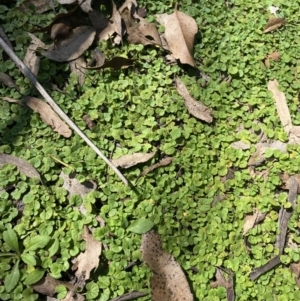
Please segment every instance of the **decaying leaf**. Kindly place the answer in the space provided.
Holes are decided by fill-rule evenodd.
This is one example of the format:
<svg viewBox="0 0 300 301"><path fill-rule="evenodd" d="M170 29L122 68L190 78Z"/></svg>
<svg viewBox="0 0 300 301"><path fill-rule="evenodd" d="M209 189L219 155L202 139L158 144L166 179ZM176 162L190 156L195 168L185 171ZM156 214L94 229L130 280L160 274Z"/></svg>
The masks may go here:
<svg viewBox="0 0 300 301"><path fill-rule="evenodd" d="M43 277L40 281L35 284L31 286L35 291L41 294L48 296L52 296L56 294L55 288L59 285L63 285L69 289L70 291L74 289L74 285L68 282L55 279L48 274L47 273L46 277Z"/></svg>
<svg viewBox="0 0 300 301"><path fill-rule="evenodd" d="M110 161L117 167L128 168L129 168L138 164L141 163L145 162L153 158L156 153L157 152L154 152L150 153L135 153L131 155L125 155L117 159L114 159Z"/></svg>
<svg viewBox="0 0 300 301"><path fill-rule="evenodd" d="M40 63L40 56L39 58L36 54L36 51L38 47L39 46L35 44L31 44L28 48L25 56L23 61L24 63L36 77L38 74Z"/></svg>
<svg viewBox="0 0 300 301"><path fill-rule="evenodd" d="M171 164L171 163L173 159L173 157L168 157L164 158L157 163L153 165L152 165L144 170L140 175L140 177L143 177L144 176L155 169L163 166L167 166L167 165Z"/></svg>
<svg viewBox="0 0 300 301"><path fill-rule="evenodd" d="M285 20L281 18L274 17L270 17L267 24L264 29L264 33L267 33L273 31L278 28L282 26L284 23L285 25Z"/></svg>
<svg viewBox="0 0 300 301"><path fill-rule="evenodd" d="M262 213L257 209L255 209L253 213L253 215L247 215L245 218L244 226L243 227L243 236L247 234L250 229L251 229L265 218L266 214L267 213Z"/></svg>
<svg viewBox="0 0 300 301"><path fill-rule="evenodd" d="M188 64L194 67L196 66L193 56L194 38L198 31L198 27L196 21L191 17L183 13L178 11L176 5L174 13L168 17L161 18L165 24L165 35L168 45L169 49L172 53L175 58L180 60L181 64Z"/></svg>
<svg viewBox="0 0 300 301"><path fill-rule="evenodd" d="M280 57L280 55L278 51L277 50L272 53L268 55L266 56L268 57L266 57L264 62L266 67L269 68L270 66L270 59L274 60L275 61L279 61Z"/></svg>
<svg viewBox="0 0 300 301"><path fill-rule="evenodd" d="M290 188L290 180L291 176L287 173L282 173L280 174L279 175L279 176L282 182L283 182L283 186L280 188L287 190L291 189ZM293 176L298 183L298 193L300 193L300 174L297 174L293 175Z"/></svg>
<svg viewBox="0 0 300 301"><path fill-rule="evenodd" d="M189 112L191 114L195 117L201 120L203 120L209 123L213 121L212 113L211 109L206 106L200 102L195 100L196 99L192 98L183 82L178 78L176 78L175 81L177 90L182 97L183 97L185 105Z"/></svg>
<svg viewBox="0 0 300 301"><path fill-rule="evenodd" d="M138 28L143 35L147 38L149 39L149 36L154 42L154 43L160 46L162 45L159 33L155 24L149 22L142 18L137 16L139 20L139 24Z"/></svg>
<svg viewBox="0 0 300 301"><path fill-rule="evenodd" d="M242 141L237 141L230 144L231 147L236 149L245 150L250 149L251 146L249 144Z"/></svg>
<svg viewBox="0 0 300 301"><path fill-rule="evenodd" d="M26 105L39 114L41 118L46 124L51 126L53 130L63 136L69 138L72 134L72 132L68 126L68 125L63 122L59 117L46 102L43 101L34 97L25 96L24 99Z"/></svg>
<svg viewBox="0 0 300 301"><path fill-rule="evenodd" d="M193 296L190 291L189 285L183 272L179 264L175 260L173 256L164 252L162 248L162 244L159 235L153 231L147 233L142 235L142 243L141 248L143 260L151 270L153 274L150 281L151 291L151 297L152 301L191 301L193 300Z"/></svg>
<svg viewBox="0 0 300 301"><path fill-rule="evenodd" d="M86 68L85 70L86 64L86 62L84 56L82 55L75 60L70 62L69 65L70 65L71 73L75 73L78 77L78 83L82 86L85 80Z"/></svg>
<svg viewBox="0 0 300 301"><path fill-rule="evenodd" d="M133 65L134 61L131 59L126 58L122 57L115 57L100 66L90 67L85 67L86 69L93 70L99 70L107 68L112 68L118 70L122 68L126 68Z"/></svg>
<svg viewBox="0 0 300 301"><path fill-rule="evenodd" d="M14 81L10 76L2 72L0 72L0 82L1 82L5 85L10 88L14 88L18 90L19 92L19 88Z"/></svg>
<svg viewBox="0 0 300 301"><path fill-rule="evenodd" d="M92 6L93 0L78 0L78 3L82 11L85 11L83 12L87 13L92 10Z"/></svg>
<svg viewBox="0 0 300 301"><path fill-rule="evenodd" d="M20 7L23 12L25 12L27 11L29 6L33 5L35 7L35 11L40 14L54 8L53 1L54 0L27 0L20 4Z"/></svg>
<svg viewBox="0 0 300 301"><path fill-rule="evenodd" d="M26 161L17 157L11 155L5 154L1 153L3 154L0 154L0 167L4 165L5 164L11 164L16 165L20 172L21 173L25 174L26 176L31 178L36 177L41 181L41 179L40 175L36 169L30 164Z"/></svg>
<svg viewBox="0 0 300 301"><path fill-rule="evenodd" d="M87 126L90 130L95 126L95 124L91 119L89 115L84 115L82 119L84 120Z"/></svg>
<svg viewBox="0 0 300 301"><path fill-rule="evenodd" d="M81 183L75 178L75 174L73 173L72 173L68 175L61 172L60 176L63 180L64 181L63 188L67 190L69 193L68 197L70 197L73 195L80 195L82 198L87 194L92 191L97 189L97 184L94 182L90 181L86 181L82 183Z"/></svg>
<svg viewBox="0 0 300 301"><path fill-rule="evenodd" d="M15 99L8 97L2 97L0 98L8 102L12 103L16 103L20 105L23 105L23 102L21 100Z"/></svg>
<svg viewBox="0 0 300 301"><path fill-rule="evenodd" d="M292 122L289 109L287 105L285 94L278 89L279 84L276 79L274 80L270 80L268 84L268 90L272 92L275 103L279 117L286 133L289 134L291 129L292 129Z"/></svg>
<svg viewBox="0 0 300 301"><path fill-rule="evenodd" d="M100 241L96 241L93 237L88 228L85 224L84 228L84 232L82 236L83 238L86 242L86 247L85 252L79 254L74 263L74 265L77 265L76 276L78 278L83 278L83 281L87 280L90 278L90 274L92 270L97 268L99 264L100 257L102 249L102 244Z"/></svg>
<svg viewBox="0 0 300 301"><path fill-rule="evenodd" d="M52 25L50 35L51 39L54 41L66 38L67 36L71 34L72 30L73 30L72 27L67 24L63 22L59 22Z"/></svg>
<svg viewBox="0 0 300 301"><path fill-rule="evenodd" d="M88 67L90 67L94 65L98 66L99 67L103 65L105 61L105 56L99 49L95 49L91 51L92 57L91 61L88 63Z"/></svg>
<svg viewBox="0 0 300 301"><path fill-rule="evenodd" d="M72 33L65 39L57 42L58 43L53 44L49 47L47 51L42 51L41 54L46 57L55 61L61 62L74 60L78 58L86 50L90 47L94 40L95 32L94 28L87 26L82 26L74 29Z"/></svg>
<svg viewBox="0 0 300 301"><path fill-rule="evenodd" d="M227 296L227 300L230 301L234 301L235 297L234 293L234 289L233 276L231 271L228 272L226 271L228 274L228 280L226 280L224 276L224 272L222 272L226 270L216 267L216 273L215 278L216 276L216 281L212 282L211 285L214 288L220 286L224 287L226 288Z"/></svg>
<svg viewBox="0 0 300 301"><path fill-rule="evenodd" d="M295 278L296 283L300 289L300 262L297 263L293 263L290 265L290 269L295 275L294 280Z"/></svg>
<svg viewBox="0 0 300 301"><path fill-rule="evenodd" d="M112 14L111 19L114 25L114 29L117 34L120 36L122 41L122 19L120 13L117 8L113 0L111 0L112 8Z"/></svg>

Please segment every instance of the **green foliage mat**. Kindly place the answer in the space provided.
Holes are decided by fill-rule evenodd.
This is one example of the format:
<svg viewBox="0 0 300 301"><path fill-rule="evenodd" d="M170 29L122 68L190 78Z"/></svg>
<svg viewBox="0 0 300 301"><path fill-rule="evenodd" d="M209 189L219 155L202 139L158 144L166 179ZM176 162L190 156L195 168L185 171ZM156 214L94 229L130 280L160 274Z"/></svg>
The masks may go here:
<svg viewBox="0 0 300 301"><path fill-rule="evenodd" d="M286 202L287 194L281 190L280 172L299 173L300 165L299 146L288 146L288 155L275 152L272 158L259 167L257 171L268 171L267 181L262 177L251 178L247 165L250 156L255 150L260 128L255 122L259 120L268 139L287 141L271 95L267 90L267 81L276 78L286 96L294 125L299 125L300 47L298 18L300 1L277 0L278 14L288 20L286 25L268 34L262 33L270 15L268 7L272 2L235 0L231 1L199 1L183 0L180 10L196 20L200 30L195 43L195 61L201 72L211 78L208 83L193 69L184 70L176 65L166 65L163 51L157 48L125 44L121 47L113 47L110 42L103 42L98 46L108 58L125 55L137 60L134 67L119 71L89 71L84 85L78 85L76 76L70 74L68 65L42 58L38 79L64 111L107 156L116 158L127 153L159 151L151 161L125 170L124 174L134 187L126 187L89 148L75 134L68 140L55 133L27 108L0 100L1 153L11 154L26 160L34 166L42 176L46 186L21 174L11 166L3 166L0 171L0 253L0 300L37 300L38 296L29 286L27 274L36 269L49 272L54 278L68 280L72 259L86 248L81 236L84 224L95 227L94 237L108 246L101 256L102 262L88 283L85 297L89 300L105 301L133 290L144 291L149 289L150 270L143 264L137 265L128 271L123 271L129 262L141 259L140 248L141 236L126 230L136 219L146 218L153 222L164 243L164 249L175 257L186 273L196 300L226 300L225 287L211 288L210 282L214 280L215 265L230 269L234 272L236 300L299 300L300 294L288 265L299 260L298 234L300 205L296 206L289 228L289 242L281 258L282 264L253 282L248 276L251 271L267 262L277 254L274 248L279 207ZM27 32L50 23L54 16L52 12L43 14L23 13L19 10L0 5L0 19L4 30L15 47L16 54L23 59L30 41ZM100 188L83 198L74 196L69 199L59 176L63 165L51 159L50 154L76 170L78 180L95 180ZM200 100L213 110L214 122L210 124L203 123L189 115L173 83L174 76L180 77L193 97ZM19 86L22 94L38 97L37 93L10 60L0 61L0 71L9 74ZM268 213L265 221L249 231L248 236L252 251L248 255L242 234L245 215L252 213L255 208ZM149 21L153 21L156 13L172 13L174 5L172 1L139 1L139 5L147 7ZM28 253L20 263L3 238L3 231L13 228L17 232L20 250ZM144 177L138 178L142 170L167 156L173 156L172 164L152 171ZM13 268L20 271L20 281L12 291L6 291L4 280ZM30 250L28 242L34 236L50 238L45 244ZM0 85L0 95L20 99L21 95L16 90ZM280 62L270 61L270 68L265 68L264 59L276 50L281 54ZM229 144L240 140L253 145L245 151L232 149ZM97 124L92 130L88 130L82 116L87 115ZM76 208L83 203L88 211L84 217ZM234 179L222 180L229 170L234 171ZM95 217L99 215L105 222L105 227L99 227ZM65 93L54 91L51 83L63 89ZM45 42L48 38L46 34L37 34ZM212 206L217 197L225 198ZM65 174L71 172L64 167ZM148 296L139 300L149 300Z"/></svg>

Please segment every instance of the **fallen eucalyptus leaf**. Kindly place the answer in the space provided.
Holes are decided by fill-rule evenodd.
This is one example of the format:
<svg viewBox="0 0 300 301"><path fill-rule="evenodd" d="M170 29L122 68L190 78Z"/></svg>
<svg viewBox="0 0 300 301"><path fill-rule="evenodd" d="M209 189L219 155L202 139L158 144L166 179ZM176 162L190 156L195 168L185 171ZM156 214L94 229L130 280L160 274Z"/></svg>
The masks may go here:
<svg viewBox="0 0 300 301"><path fill-rule="evenodd" d="M280 27L284 24L285 24L285 20L281 18L274 17L270 17L267 24L264 29L264 33L267 33L275 30Z"/></svg>
<svg viewBox="0 0 300 301"><path fill-rule="evenodd" d="M176 78L175 81L177 90L182 97L183 97L185 105L190 114L199 119L207 122L210 123L213 121L212 113L211 109L206 106L200 102L195 100L196 99L192 98L183 82L178 78Z"/></svg>
<svg viewBox="0 0 300 301"><path fill-rule="evenodd" d="M62 62L66 61L70 61L78 58L86 50L90 47L94 40L95 32L94 28L87 26L82 26L74 29L72 33L65 39L57 42L58 43L53 44L49 47L47 51L42 51L41 54L46 57L55 61Z"/></svg>
<svg viewBox="0 0 300 301"><path fill-rule="evenodd" d="M151 301L173 301L178 300L193 301L193 296L190 290L189 285L183 272L179 264L175 260L173 256L163 251L161 241L159 235L153 231L147 233L142 235L142 243L141 248L143 260L152 272L152 276L150 280L151 292Z"/></svg>
<svg viewBox="0 0 300 301"><path fill-rule="evenodd" d="M5 154L1 153L3 154L0 154L0 167L4 165L5 164L11 164L16 165L19 171L27 176L31 178L36 177L41 181L41 179L40 175L36 169L30 164L26 161L17 157L11 155Z"/></svg>
<svg viewBox="0 0 300 301"><path fill-rule="evenodd" d="M39 58L36 54L36 51L38 47L39 46L35 44L31 44L27 49L27 51L23 61L24 63L36 77L38 74L40 63L40 56Z"/></svg>
<svg viewBox="0 0 300 301"><path fill-rule="evenodd" d="M85 80L86 68L86 62L84 57L83 55L79 57L76 60L72 61L69 63L71 72L72 73L76 74L78 77L78 83L81 85L83 85Z"/></svg>
<svg viewBox="0 0 300 301"><path fill-rule="evenodd" d="M129 168L140 163L146 162L147 161L153 158L156 153L157 152L154 152L150 153L135 153L131 155L125 155L117 159L114 159L110 161L117 167L128 168Z"/></svg>
<svg viewBox="0 0 300 301"><path fill-rule="evenodd" d="M24 99L26 105L39 114L41 118L46 124L51 126L54 131L67 138L71 136L72 132L66 123L61 120L60 118L52 109L47 103L37 98L28 96L25 96Z"/></svg>

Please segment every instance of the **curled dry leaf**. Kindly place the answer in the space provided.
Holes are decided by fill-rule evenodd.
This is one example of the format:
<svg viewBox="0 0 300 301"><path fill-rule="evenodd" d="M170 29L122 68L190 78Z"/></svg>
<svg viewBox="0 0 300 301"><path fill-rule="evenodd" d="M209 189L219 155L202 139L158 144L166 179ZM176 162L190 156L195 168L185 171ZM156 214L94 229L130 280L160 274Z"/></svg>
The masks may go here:
<svg viewBox="0 0 300 301"><path fill-rule="evenodd" d="M41 118L46 124L51 126L54 131L63 136L67 138L71 136L72 132L66 123L60 119L60 118L52 109L47 103L41 100L34 97L25 96L24 99L26 105L39 114Z"/></svg>
<svg viewBox="0 0 300 301"><path fill-rule="evenodd" d="M5 85L10 88L14 88L18 90L19 92L19 88L14 81L10 76L2 72L0 72L0 82L1 82Z"/></svg>
<svg viewBox="0 0 300 301"><path fill-rule="evenodd" d="M164 252L162 248L162 244L159 235L153 231L147 233L142 235L142 243L141 248L143 260L151 270L153 274L150 281L151 291L151 297L152 301L179 301L183 300L188 301L193 301L193 296L190 291L189 285L183 272L179 264L175 260L173 256Z"/></svg>
<svg viewBox="0 0 300 301"><path fill-rule="evenodd" d="M280 27L284 24L285 24L285 20L281 18L274 17L270 17L267 24L264 29L264 33L267 33L275 30Z"/></svg>
<svg viewBox="0 0 300 301"><path fill-rule="evenodd" d="M251 229L260 222L263 221L266 215L266 213L262 213L257 209L255 209L253 215L249 215L245 217L245 220L243 228L243 236L247 234L250 229Z"/></svg>
<svg viewBox="0 0 300 301"><path fill-rule="evenodd" d="M129 168L138 164L141 163L145 162L153 158L156 153L157 152L154 152L150 153L135 153L131 155L125 155L117 159L114 159L110 161L117 167L128 168Z"/></svg>
<svg viewBox="0 0 300 301"><path fill-rule="evenodd" d="M99 257L100 257L102 249L102 244L100 241L96 241L93 237L88 228L85 224L84 228L84 232L82 236L82 237L86 242L86 247L85 252L79 254L76 259L74 263L77 267L76 274L75 272L77 279L82 278L84 282L90 278L90 274L92 270L98 267L100 259Z"/></svg>
<svg viewBox="0 0 300 301"><path fill-rule="evenodd" d="M165 35L168 45L169 49L172 53L175 58L180 60L181 64L188 64L194 67L196 66L193 56L194 38L198 31L198 27L196 21L191 17L183 13L178 11L176 5L174 13L169 16L168 18L164 18L165 26Z"/></svg>
<svg viewBox="0 0 300 301"><path fill-rule="evenodd" d="M61 62L74 60L78 58L86 50L90 47L94 40L95 32L94 28L87 26L82 26L74 29L72 33L65 40L59 41L55 44L53 44L49 47L47 51L43 51L41 54L46 57L55 61Z"/></svg>
<svg viewBox="0 0 300 301"><path fill-rule="evenodd" d="M31 178L36 177L41 181L41 179L40 175L36 169L30 164L26 161L17 157L11 155L5 154L0 154L0 167L4 165L5 164L11 164L16 165L19 171L27 176Z"/></svg>
<svg viewBox="0 0 300 301"><path fill-rule="evenodd" d="M289 109L287 105L285 94L278 89L279 84L276 79L274 80L270 80L268 83L268 90L272 92L275 103L279 117L286 133L289 134L291 129L292 129L292 122Z"/></svg>
<svg viewBox="0 0 300 301"><path fill-rule="evenodd" d="M55 279L48 274L39 281L35 284L31 286L35 291L39 293L50 297L56 294L55 288L59 285L63 285L69 289L70 291L74 289L74 285L68 282Z"/></svg>
<svg viewBox="0 0 300 301"><path fill-rule="evenodd" d="M171 164L171 163L173 159L172 157L165 157L167 158L163 158L162 160L157 163L153 165L152 165L144 170L140 175L140 177L143 177L144 176L155 169L163 166L167 166L167 165Z"/></svg>
<svg viewBox="0 0 300 301"><path fill-rule="evenodd" d="M201 120L203 120L209 123L213 121L212 113L211 109L206 106L200 102L191 97L186 87L183 83L179 78L176 78L175 81L177 90L182 97L183 97L185 105L189 112L191 114L195 117Z"/></svg>

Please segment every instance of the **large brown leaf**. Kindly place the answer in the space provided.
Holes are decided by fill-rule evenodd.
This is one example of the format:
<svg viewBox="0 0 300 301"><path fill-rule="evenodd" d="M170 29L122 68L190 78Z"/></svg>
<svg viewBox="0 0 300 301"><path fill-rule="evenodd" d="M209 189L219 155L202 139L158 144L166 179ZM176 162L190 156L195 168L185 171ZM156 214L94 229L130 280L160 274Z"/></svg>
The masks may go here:
<svg viewBox="0 0 300 301"><path fill-rule="evenodd" d="M193 299L187 280L179 264L175 260L173 256L163 251L161 241L159 235L153 231L143 234L141 248L143 260L151 270L153 274L150 281L152 301L192 301Z"/></svg>
<svg viewBox="0 0 300 301"><path fill-rule="evenodd" d="M112 162L116 167L129 168L140 163L146 162L147 161L154 157L154 156L156 152L151 152L153 153L135 153L131 155L125 155L117 159L113 159Z"/></svg>
<svg viewBox="0 0 300 301"><path fill-rule="evenodd" d="M284 23L285 25L285 20L281 18L274 17L270 17L267 24L264 29L264 33L267 33L273 31L278 28L282 26Z"/></svg>
<svg viewBox="0 0 300 301"><path fill-rule="evenodd" d="M178 11L176 6L174 13L169 16L165 16L162 18L158 17L159 20L163 20L162 23L165 24L165 37L167 41L169 49L172 53L175 58L180 60L181 64L188 64L194 67L196 66L193 56L193 52L194 40L195 36L198 31L198 27L196 21L191 17L183 13Z"/></svg>
<svg viewBox="0 0 300 301"><path fill-rule="evenodd" d="M213 122L212 112L210 108L209 108L199 101L197 101L193 98L192 98L183 82L178 78L176 78L175 81L177 90L182 97L183 97L185 105L188 110L192 115L201 120L203 120L209 123Z"/></svg>
<svg viewBox="0 0 300 301"><path fill-rule="evenodd" d="M57 43L53 44L49 47L47 51L43 51L41 54L46 57L55 61L61 62L74 60L78 58L86 50L90 47L94 40L95 32L94 28L87 26L82 26L74 29L72 33L64 40L58 41Z"/></svg>
<svg viewBox="0 0 300 301"><path fill-rule="evenodd" d="M41 116L41 118L46 124L51 126L54 131L67 138L71 136L72 132L66 123L60 119L60 118L52 109L47 103L41 100L34 97L25 96L24 99L26 103L26 105L36 112Z"/></svg>

